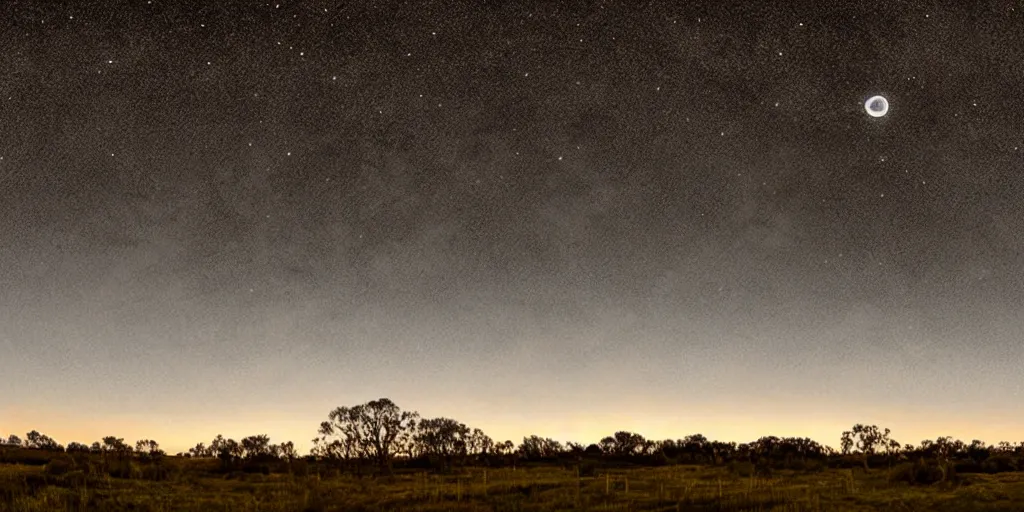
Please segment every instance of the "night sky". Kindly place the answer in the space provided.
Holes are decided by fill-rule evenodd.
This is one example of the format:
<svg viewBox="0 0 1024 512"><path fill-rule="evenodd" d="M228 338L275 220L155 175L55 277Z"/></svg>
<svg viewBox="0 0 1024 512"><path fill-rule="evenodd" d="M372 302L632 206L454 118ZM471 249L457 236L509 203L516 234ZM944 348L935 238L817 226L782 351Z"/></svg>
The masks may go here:
<svg viewBox="0 0 1024 512"><path fill-rule="evenodd" d="M0 435L37 429L61 442L92 442L105 435L156 439L172 453L222 434L236 438L262 433L305 450L332 408L385 397L424 416L450 416L502 440L532 434L587 443L624 428L658 440L700 432L712 439L745 442L763 435L808 436L832 446L853 423L877 423L905 444L939 436L1016 441L1024 434L1024 54L1024 7L1018 2L616 2L376 1L184 2L3 2L0 12ZM863 102L878 93L890 100L886 117L870 117Z"/></svg>

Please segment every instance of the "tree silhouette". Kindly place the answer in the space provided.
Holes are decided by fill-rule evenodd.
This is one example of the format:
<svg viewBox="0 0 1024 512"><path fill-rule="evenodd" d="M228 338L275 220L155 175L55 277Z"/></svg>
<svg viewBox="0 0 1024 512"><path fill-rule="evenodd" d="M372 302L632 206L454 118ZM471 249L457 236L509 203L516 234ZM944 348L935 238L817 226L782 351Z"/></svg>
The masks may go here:
<svg viewBox="0 0 1024 512"><path fill-rule="evenodd" d="M549 438L544 438L534 435L523 438L523 441L518 448L518 453L523 457L527 459L534 459L552 458L563 452L563 448L559 442Z"/></svg>
<svg viewBox="0 0 1024 512"><path fill-rule="evenodd" d="M29 448L48 450L56 450L61 449L60 445L54 440L48 436L42 434L35 430L32 430L26 434L25 446Z"/></svg>
<svg viewBox="0 0 1024 512"><path fill-rule="evenodd" d="M211 456L211 450L206 447L204 443L198 442L194 447L189 449L188 453L191 457L196 458L200 458L207 457Z"/></svg>
<svg viewBox="0 0 1024 512"><path fill-rule="evenodd" d="M465 425L450 418L433 418L420 421L416 426L413 440L420 449L421 453L437 461L443 461L444 467L450 468L454 459L463 459L468 453L468 447L471 434L471 430Z"/></svg>
<svg viewBox="0 0 1024 512"><path fill-rule="evenodd" d="M705 462L711 458L710 449L710 441L703 435L699 433L687 436L678 442L678 447L688 458L692 462L700 463Z"/></svg>
<svg viewBox="0 0 1024 512"><path fill-rule="evenodd" d="M241 457L247 459L254 459L263 456L271 455L269 435L254 435L242 439L240 445L242 452Z"/></svg>
<svg viewBox="0 0 1024 512"><path fill-rule="evenodd" d="M493 452L495 444L493 440L488 436L479 428L474 428L469 437L468 444L468 449L470 453L482 459L486 457Z"/></svg>
<svg viewBox="0 0 1024 512"><path fill-rule="evenodd" d="M90 447L82 443L76 442L69 442L64 450L68 453L90 453Z"/></svg>
<svg viewBox="0 0 1024 512"><path fill-rule="evenodd" d="M868 426L856 423L850 431L843 432L841 439L841 443L843 447L844 453L848 453L851 446L855 445L861 451L863 465L865 470L869 470L868 458L876 452L876 448L889 446L889 440L890 430L886 427L883 432L875 425Z"/></svg>
<svg viewBox="0 0 1024 512"><path fill-rule="evenodd" d="M417 412L403 411L389 399L383 398L352 407L339 407L329 413L329 421L321 424L320 432L325 440L332 437L341 442L343 446L354 447L360 457L370 458L376 461L381 470L391 472L394 454L400 450L399 439L410 434L418 417Z"/></svg>
<svg viewBox="0 0 1024 512"><path fill-rule="evenodd" d="M119 438L112 436L107 436L102 439L101 451L106 455L115 455L119 457L129 457L133 450L125 443L123 438Z"/></svg>
<svg viewBox="0 0 1024 512"><path fill-rule="evenodd" d="M166 454L159 447L159 443L153 440L143 439L136 442L135 451L137 455L153 458L157 458Z"/></svg>
<svg viewBox="0 0 1024 512"><path fill-rule="evenodd" d="M278 445L278 456L281 458L291 462L299 457L295 449L293 442L287 441Z"/></svg>

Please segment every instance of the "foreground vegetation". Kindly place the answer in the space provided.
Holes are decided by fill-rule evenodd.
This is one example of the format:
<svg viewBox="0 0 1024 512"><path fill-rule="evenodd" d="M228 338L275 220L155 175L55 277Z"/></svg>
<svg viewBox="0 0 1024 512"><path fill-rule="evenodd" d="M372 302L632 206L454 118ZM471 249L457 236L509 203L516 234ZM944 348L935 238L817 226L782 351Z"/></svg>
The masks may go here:
<svg viewBox="0 0 1024 512"><path fill-rule="evenodd" d="M711 441L698 434L675 440L651 441L636 433L620 431L588 446L529 435L517 446L510 441L495 442L482 432L447 418L424 419L384 399L357 406L337 408L320 426L312 452L300 456L291 442L272 444L266 435L253 435L238 441L217 436L208 446L201 442L187 452L168 457L154 440L138 440L133 447L113 435L88 445L72 442L65 446L34 430L23 440L13 434L0 444L0 511L202 511L571 510L713 510L717 511L922 510L1024 510L1024 443L990 445L978 440L966 443L945 436L910 446L893 440L888 429L860 424L841 434L839 451L805 438L764 437L742 444Z"/></svg>
<svg viewBox="0 0 1024 512"><path fill-rule="evenodd" d="M42 465L0 464L0 511L233 511L486 510L664 510L783 510L787 511L852 510L1021 510L1024 506L1024 473L969 474L931 485L916 485L900 480L896 469L826 468L775 471L769 476L759 475L748 465L703 466L624 467L529 465L512 468L463 468L450 474L402 469L387 477L361 477L301 462L268 473L225 469L215 461L170 457L157 461L106 461L88 456L60 456Z"/></svg>

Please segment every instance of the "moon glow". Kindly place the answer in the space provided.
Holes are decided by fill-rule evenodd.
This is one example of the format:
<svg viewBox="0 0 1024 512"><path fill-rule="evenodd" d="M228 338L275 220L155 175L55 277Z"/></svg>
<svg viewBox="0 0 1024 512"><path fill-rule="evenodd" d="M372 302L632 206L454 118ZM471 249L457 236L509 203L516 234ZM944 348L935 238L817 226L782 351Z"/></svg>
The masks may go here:
<svg viewBox="0 0 1024 512"><path fill-rule="evenodd" d="M881 117L886 115L889 108L889 104L886 98L877 94L867 100L864 105L865 109L870 116L875 117Z"/></svg>

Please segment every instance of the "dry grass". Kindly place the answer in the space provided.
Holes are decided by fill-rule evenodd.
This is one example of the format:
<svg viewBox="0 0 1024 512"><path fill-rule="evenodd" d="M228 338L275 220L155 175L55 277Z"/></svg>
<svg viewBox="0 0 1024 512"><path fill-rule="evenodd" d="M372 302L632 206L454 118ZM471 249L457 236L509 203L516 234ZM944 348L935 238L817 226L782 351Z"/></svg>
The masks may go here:
<svg viewBox="0 0 1024 512"><path fill-rule="evenodd" d="M555 467L496 469L468 468L457 474L440 476L420 472L404 473L391 478L373 479L344 475L331 477L251 474L222 475L208 471L195 461L170 460L160 480L113 478L83 470L55 471L52 467L0 464L0 512L71 511L87 510L110 511L388 511L395 510L462 511L494 510L503 511L579 510L607 511L676 510L752 511L971 510L1024 510L1024 473L967 476L956 485L909 486L903 483L889 483L887 471L826 470L817 472L777 471L771 478L738 476L723 468L684 466L598 471L595 476L577 477L576 471Z"/></svg>

